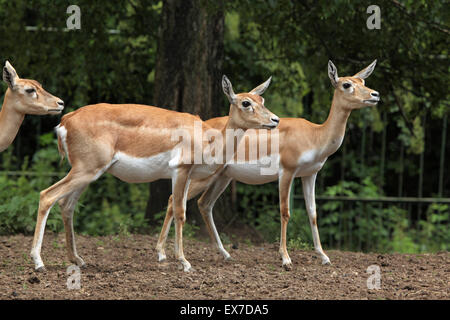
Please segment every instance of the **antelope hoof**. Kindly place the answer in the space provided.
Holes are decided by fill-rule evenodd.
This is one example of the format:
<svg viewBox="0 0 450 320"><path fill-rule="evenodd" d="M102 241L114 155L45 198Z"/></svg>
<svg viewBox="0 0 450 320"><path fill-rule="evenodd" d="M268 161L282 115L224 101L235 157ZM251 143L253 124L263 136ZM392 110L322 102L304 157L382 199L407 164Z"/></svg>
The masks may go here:
<svg viewBox="0 0 450 320"><path fill-rule="evenodd" d="M86 267L86 264L83 259L82 259L78 257L76 263L80 268L82 268Z"/></svg>
<svg viewBox="0 0 450 320"><path fill-rule="evenodd" d="M183 265L182 263L180 266L179 264L179 270L181 270L181 269L185 272L195 272L196 270L191 266L188 267Z"/></svg>
<svg viewBox="0 0 450 320"><path fill-rule="evenodd" d="M158 253L158 262L163 262L167 260L167 258L165 254L163 253Z"/></svg>
<svg viewBox="0 0 450 320"><path fill-rule="evenodd" d="M225 253L222 253L224 258L224 261L228 261L233 259L232 258L231 255L227 252L223 252Z"/></svg>
<svg viewBox="0 0 450 320"><path fill-rule="evenodd" d="M282 254L282 264L285 270L288 271L292 270L293 268L292 262L289 256L283 256Z"/></svg>
<svg viewBox="0 0 450 320"><path fill-rule="evenodd" d="M284 269L287 271L291 271L293 268L292 263L290 262L283 264Z"/></svg>
<svg viewBox="0 0 450 320"><path fill-rule="evenodd" d="M195 272L195 270L191 265L189 262L185 261L181 261L181 263L179 265L179 270L183 269L184 272Z"/></svg>
<svg viewBox="0 0 450 320"><path fill-rule="evenodd" d="M81 268L86 267L86 264L82 258L78 257L73 257L75 258L68 259L73 263L77 265L77 266Z"/></svg>
<svg viewBox="0 0 450 320"><path fill-rule="evenodd" d="M327 257L327 258L322 260L322 265L331 265L330 259Z"/></svg>
<svg viewBox="0 0 450 320"><path fill-rule="evenodd" d="M42 266L35 268L35 271L41 273L47 272L46 271L46 270L45 266Z"/></svg>
<svg viewBox="0 0 450 320"><path fill-rule="evenodd" d="M192 267L188 268L190 269L184 269L184 272L196 272L196 270Z"/></svg>

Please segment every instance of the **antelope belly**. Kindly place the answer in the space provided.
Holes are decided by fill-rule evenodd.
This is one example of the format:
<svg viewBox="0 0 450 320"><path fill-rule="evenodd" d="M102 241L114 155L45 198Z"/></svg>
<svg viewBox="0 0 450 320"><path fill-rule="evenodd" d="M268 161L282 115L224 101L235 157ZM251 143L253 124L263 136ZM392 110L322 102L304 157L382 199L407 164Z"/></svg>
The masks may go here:
<svg viewBox="0 0 450 320"><path fill-rule="evenodd" d="M260 162L255 164L247 163L235 163L227 164L227 175L240 182L248 184L263 184L277 180L279 172L278 163L276 169L274 166L273 170L268 170L269 166Z"/></svg>
<svg viewBox="0 0 450 320"><path fill-rule="evenodd" d="M121 152L115 153L114 162L107 171L118 178L126 182L133 183L151 182L160 179L170 179L177 168L172 164L177 163L171 151L163 152L150 157L143 158L131 156Z"/></svg>

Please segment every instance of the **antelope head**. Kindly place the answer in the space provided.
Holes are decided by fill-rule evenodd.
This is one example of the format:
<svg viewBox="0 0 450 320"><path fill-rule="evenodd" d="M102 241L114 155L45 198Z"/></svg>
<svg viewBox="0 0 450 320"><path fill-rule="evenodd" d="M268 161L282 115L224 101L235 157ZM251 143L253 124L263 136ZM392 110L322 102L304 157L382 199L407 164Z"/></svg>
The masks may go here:
<svg viewBox="0 0 450 320"><path fill-rule="evenodd" d="M335 91L334 99L336 99L344 105L348 109L358 109L367 106L375 106L380 100L380 96L378 92L365 86L365 80L373 71L377 61L375 59L369 66L352 76L338 77L337 69L331 61L328 62L328 74Z"/></svg>
<svg viewBox="0 0 450 320"><path fill-rule="evenodd" d="M230 81L224 74L222 81L223 90L230 103L230 120L236 127L244 129L273 129L277 127L279 122L279 117L268 110L264 105L264 100L261 96L267 89L271 81L271 77L266 81L249 92L236 94L234 92Z"/></svg>
<svg viewBox="0 0 450 320"><path fill-rule="evenodd" d="M52 95L43 89L40 83L34 80L24 79L19 78L16 71L8 61L6 61L3 71L3 79L8 85L7 95L8 97L8 101L12 107L18 112L22 114L42 115L49 114L60 114L64 108L64 102L59 98Z"/></svg>

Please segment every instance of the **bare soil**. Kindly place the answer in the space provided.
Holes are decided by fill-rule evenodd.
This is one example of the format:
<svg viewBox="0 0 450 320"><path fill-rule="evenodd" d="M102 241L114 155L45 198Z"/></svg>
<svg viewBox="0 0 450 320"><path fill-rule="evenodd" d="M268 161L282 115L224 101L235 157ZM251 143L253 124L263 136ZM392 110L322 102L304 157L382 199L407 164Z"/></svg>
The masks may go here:
<svg viewBox="0 0 450 320"><path fill-rule="evenodd" d="M48 271L41 273L35 272L29 255L33 237L20 235L0 237L0 299L251 299L443 299L448 300L450 296L450 255L447 251L435 254L388 254L327 251L333 265L323 266L313 251L289 250L294 268L290 271L283 270L278 252L278 244L257 244L241 243L225 246L232 256L231 261L223 261L222 256L207 242L185 239L185 256L197 271L186 273L179 269L173 254L173 239L169 239L167 251L168 261L158 263L155 248L157 237L145 235L93 237L77 236L78 251L88 265L81 269L81 290L68 290L66 269L70 264L66 257L64 234L46 234L41 255ZM381 289L368 289L367 282L368 277L367 268L372 265L380 266L381 273Z"/></svg>

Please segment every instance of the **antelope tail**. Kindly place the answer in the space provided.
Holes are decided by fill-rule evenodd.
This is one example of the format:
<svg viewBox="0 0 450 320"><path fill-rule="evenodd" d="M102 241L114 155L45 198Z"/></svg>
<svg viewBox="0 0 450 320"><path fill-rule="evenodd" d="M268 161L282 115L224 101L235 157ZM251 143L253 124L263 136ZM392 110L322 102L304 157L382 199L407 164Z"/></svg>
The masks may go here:
<svg viewBox="0 0 450 320"><path fill-rule="evenodd" d="M60 125L58 125L55 129L55 130L57 137L58 147L58 151L61 157L59 165L61 166L64 160L66 153L65 149L64 148L62 139L64 138L66 138L61 136L62 134Z"/></svg>

